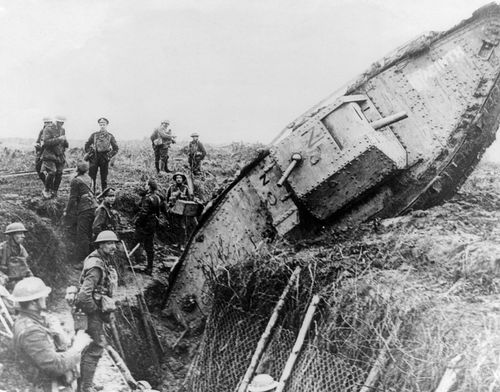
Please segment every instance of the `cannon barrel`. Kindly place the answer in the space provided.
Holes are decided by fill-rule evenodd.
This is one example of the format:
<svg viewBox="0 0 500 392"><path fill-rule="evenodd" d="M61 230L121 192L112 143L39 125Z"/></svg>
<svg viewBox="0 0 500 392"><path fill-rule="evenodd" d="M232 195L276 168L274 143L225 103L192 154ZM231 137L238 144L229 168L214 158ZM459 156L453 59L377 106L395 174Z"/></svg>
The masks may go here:
<svg viewBox="0 0 500 392"><path fill-rule="evenodd" d="M402 111L380 119L370 123L371 126L376 130L392 124L399 121L407 118L408 116L406 112Z"/></svg>
<svg viewBox="0 0 500 392"><path fill-rule="evenodd" d="M287 168L277 183L277 186L281 187L290 175L298 163L302 160L302 156L300 154L296 153L292 155L292 161Z"/></svg>

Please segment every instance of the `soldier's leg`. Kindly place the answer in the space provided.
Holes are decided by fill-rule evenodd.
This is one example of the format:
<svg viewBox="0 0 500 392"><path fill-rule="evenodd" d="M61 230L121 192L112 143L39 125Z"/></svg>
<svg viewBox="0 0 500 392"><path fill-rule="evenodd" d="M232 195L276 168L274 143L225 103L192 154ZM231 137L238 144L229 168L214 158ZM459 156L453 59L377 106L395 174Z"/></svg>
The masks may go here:
<svg viewBox="0 0 500 392"><path fill-rule="evenodd" d="M54 161L43 161L42 168L42 170L46 172L45 188L45 192L44 197L50 197L51 191L53 189L55 177L56 170L56 166Z"/></svg>
<svg viewBox="0 0 500 392"><path fill-rule="evenodd" d="M96 181L98 168L98 164L96 156L94 159L90 161L89 166L89 175L92 180L93 184L93 190L95 193Z"/></svg>
<svg viewBox="0 0 500 392"><path fill-rule="evenodd" d="M64 163L56 163L56 171L53 186L53 192L54 192L56 196L61 182L62 180L62 176L64 167Z"/></svg>
<svg viewBox="0 0 500 392"><path fill-rule="evenodd" d="M160 152L159 148L154 148L155 163L155 167L158 174L160 171L160 163L159 165L160 159Z"/></svg>
<svg viewBox="0 0 500 392"><path fill-rule="evenodd" d="M91 250L90 246L92 238L92 226L95 215L94 210L88 210L80 213L77 218L77 235L76 233L77 241L77 256L78 262L83 261L87 257Z"/></svg>
<svg viewBox="0 0 500 392"><path fill-rule="evenodd" d="M41 181L45 184L45 181L46 177L45 172L42 171L42 159L39 157L37 157L35 161L35 169Z"/></svg>
<svg viewBox="0 0 500 392"><path fill-rule="evenodd" d="M145 272L149 274L153 273L152 272L154 259L154 233L150 233L149 235L145 236L144 241L144 247L146 252L147 258L147 266Z"/></svg>
<svg viewBox="0 0 500 392"><path fill-rule="evenodd" d="M89 392L94 391L93 386L93 380L99 360L103 353L106 343L104 332L103 323L98 314L88 315L88 327L86 332L90 335L92 341L85 351L82 354L81 364L80 369L81 373L80 384L80 392Z"/></svg>
<svg viewBox="0 0 500 392"><path fill-rule="evenodd" d="M108 174L109 162L105 156L103 156L102 159L100 167L101 188L101 192L102 191L107 188L107 178Z"/></svg>

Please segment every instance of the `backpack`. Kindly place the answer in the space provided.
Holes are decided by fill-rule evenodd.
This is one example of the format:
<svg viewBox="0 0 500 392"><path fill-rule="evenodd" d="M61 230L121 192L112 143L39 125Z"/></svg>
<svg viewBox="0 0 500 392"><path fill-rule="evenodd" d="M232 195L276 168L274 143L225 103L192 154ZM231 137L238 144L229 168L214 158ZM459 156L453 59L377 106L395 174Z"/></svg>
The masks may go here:
<svg viewBox="0 0 500 392"><path fill-rule="evenodd" d="M99 152L109 152L111 149L111 134L107 132L97 132L94 137L94 142L96 151Z"/></svg>

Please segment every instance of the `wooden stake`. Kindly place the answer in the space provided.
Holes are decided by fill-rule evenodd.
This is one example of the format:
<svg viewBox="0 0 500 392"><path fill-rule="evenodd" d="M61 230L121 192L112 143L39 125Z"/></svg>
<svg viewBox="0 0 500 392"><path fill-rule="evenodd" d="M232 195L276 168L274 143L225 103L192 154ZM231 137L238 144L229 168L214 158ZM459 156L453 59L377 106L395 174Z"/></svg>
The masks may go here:
<svg viewBox="0 0 500 392"><path fill-rule="evenodd" d="M106 349L114 363L115 363L124 377L125 380L130 387L137 388L138 385L137 382L133 377L130 371L122 358L110 345L106 345Z"/></svg>
<svg viewBox="0 0 500 392"><path fill-rule="evenodd" d="M295 363L302 348L306 335L308 331L314 315L316 309L321 298L317 295L314 295L307 310L306 314L303 321L302 325L291 353L286 363L277 387L275 392L283 392L287 382L291 375Z"/></svg>
<svg viewBox="0 0 500 392"><path fill-rule="evenodd" d="M110 318L110 322L111 330L117 348L122 358L125 358L124 352L121 343L119 334L116 326L116 322L115 315L111 314Z"/></svg>
<svg viewBox="0 0 500 392"><path fill-rule="evenodd" d="M458 363L463 359L463 355L461 354L451 359L447 366L447 368L438 386L434 392L446 392L450 391L457 381L458 375L460 368L457 367Z"/></svg>
<svg viewBox="0 0 500 392"><path fill-rule="evenodd" d="M385 343L373 365L360 391L361 392L369 392L375 389L377 383L379 378L380 374L385 367L388 359L387 356L390 344L397 334L401 325L401 320L397 320L395 325L390 334L388 339Z"/></svg>
<svg viewBox="0 0 500 392"><path fill-rule="evenodd" d="M290 278L277 303L268 322L265 330L261 336L254 353L249 366L243 378L240 382L240 385L234 390L238 392L246 392L247 388L250 383L256 368L268 343L270 337L277 320L279 313L284 305L287 295L298 276L299 276L301 269L300 267L296 267Z"/></svg>

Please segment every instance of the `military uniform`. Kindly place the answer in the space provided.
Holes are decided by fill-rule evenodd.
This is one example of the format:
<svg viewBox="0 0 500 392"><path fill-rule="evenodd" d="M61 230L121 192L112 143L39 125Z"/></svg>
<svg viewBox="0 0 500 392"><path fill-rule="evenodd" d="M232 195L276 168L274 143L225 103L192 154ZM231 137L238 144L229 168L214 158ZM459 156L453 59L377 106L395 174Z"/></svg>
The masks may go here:
<svg viewBox="0 0 500 392"><path fill-rule="evenodd" d="M120 218L116 210L115 210L109 205L104 201L96 208L95 217L93 222L92 229L94 237L95 237L101 232L105 230L110 230L116 232L120 225Z"/></svg>
<svg viewBox="0 0 500 392"><path fill-rule="evenodd" d="M93 340L86 350L82 353L81 368L81 392L91 391L93 378L100 358L106 345L106 340L104 332L104 323L109 321L110 313L106 308L106 302L111 301L117 285L117 276L116 271L112 266L109 259L98 249L94 251L85 259L83 270L81 274L80 281L81 286L76 298L75 306L84 312L88 317L88 325L87 332Z"/></svg>
<svg viewBox="0 0 500 392"><path fill-rule="evenodd" d="M3 275L3 280L7 281L6 287L10 290L17 282L25 277L33 276L33 274L27 263L29 256L24 246L16 243L10 236L7 241L0 243L0 275Z"/></svg>
<svg viewBox="0 0 500 392"><path fill-rule="evenodd" d="M85 174L79 174L72 179L70 183L70 193L68 203L66 209L66 214L67 220L70 225L76 223L77 248L76 250L78 261L82 261L88 254L90 250L90 243L92 239L92 227L95 215L97 204L93 192L90 178Z"/></svg>
<svg viewBox="0 0 500 392"><path fill-rule="evenodd" d="M19 309L17 318L13 328L14 337L13 339L15 352L29 381L34 385L33 391L41 391L48 392L52 391L52 382L57 381L59 385L66 385L65 389L57 389L60 391L75 391L70 385L71 380L71 375L76 375L77 366L80 359L80 353L75 350L71 350L63 352L58 352L59 349L65 349L68 347L61 347L57 338L57 334L51 330L44 317L38 313L31 310L23 309Z"/></svg>
<svg viewBox="0 0 500 392"><path fill-rule="evenodd" d="M141 199L138 212L135 219L135 240L143 245L145 251L147 256L147 270L152 272L154 257L154 236L158 226L158 220L164 207L164 198L162 194L156 190L154 191L145 193Z"/></svg>
<svg viewBox="0 0 500 392"><path fill-rule="evenodd" d="M158 173L162 170L169 172L168 165L168 160L169 158L168 151L172 143L175 143L175 136L173 136L171 129L167 127L159 127L154 130L150 138L152 143L153 148L155 157L155 167Z"/></svg>
<svg viewBox="0 0 500 392"><path fill-rule="evenodd" d="M41 181L45 184L45 181L46 177L45 172L42 171L42 159L43 147L42 142L43 132L45 128L45 125L40 132L36 140L35 147L35 169Z"/></svg>
<svg viewBox="0 0 500 392"><path fill-rule="evenodd" d="M189 188L185 182L185 177L183 174L184 182L180 184L176 183L172 184L167 191L167 195L166 199L169 210L169 219L172 224L175 233L181 247L185 242L186 238L187 220L185 216L180 215L172 213L171 210L174 207L177 200L192 200L192 196L190 192ZM178 174L174 175L174 179L175 178Z"/></svg>
<svg viewBox="0 0 500 392"><path fill-rule="evenodd" d="M189 143L188 150L188 161L192 174L195 175L199 174L201 169L201 161L206 157L206 151L202 143L198 140L193 140Z"/></svg>
<svg viewBox="0 0 500 392"><path fill-rule="evenodd" d="M48 192L57 193L60 183L61 183L63 170L66 162L65 155L65 151L68 147L68 143L65 137L65 129L61 126L50 124L43 129L43 134L42 138L43 150L41 154L42 163L41 170L46 172L45 185L45 190Z"/></svg>
<svg viewBox="0 0 500 392"><path fill-rule="evenodd" d="M103 190L107 188L107 181L109 162L118 152L119 148L114 136L106 130L100 130L91 134L91 135L85 144L84 149L86 153L90 153L89 164L89 174L94 183L94 192L98 170L100 171L101 185L101 189Z"/></svg>

